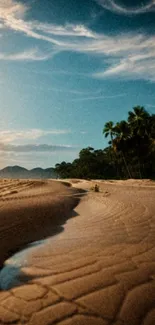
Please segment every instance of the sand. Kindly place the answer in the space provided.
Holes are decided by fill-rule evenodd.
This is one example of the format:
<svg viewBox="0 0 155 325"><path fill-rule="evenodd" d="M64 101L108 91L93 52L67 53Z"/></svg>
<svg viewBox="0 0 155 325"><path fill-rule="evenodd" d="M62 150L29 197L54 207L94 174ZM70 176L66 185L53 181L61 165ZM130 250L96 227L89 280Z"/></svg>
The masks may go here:
<svg viewBox="0 0 155 325"><path fill-rule="evenodd" d="M0 266L2 267L4 261L11 255L18 250L19 250L25 245L33 241L41 239L45 237L50 236L54 233L61 231L61 226L69 215L74 207L78 202L78 198L71 195L78 192L63 184L63 182L50 181L24 180L1 180L0 185L0 245L1 249L0 256Z"/></svg>
<svg viewBox="0 0 155 325"><path fill-rule="evenodd" d="M40 245L29 249L27 253L25 262L21 265L19 279L21 283L17 286L13 285L7 290L0 291L0 324L8 324L13 323L31 325L45 325L49 324L68 325L106 325L110 324L121 325L155 325L155 319L155 183L148 180L138 181L134 180L122 181L98 181L68 180L72 185L71 189L60 182L48 182L28 185L26 181L26 189L20 190L21 186L17 189L18 193L3 195L0 202L0 236L3 248L0 255L1 263L3 263L11 248L15 251L18 246L22 247L27 242L51 235L51 237ZM78 204L77 192L80 188L87 191ZM100 193L95 193L89 189L96 183L100 185ZM12 192L16 185L12 183ZM72 209L72 218L68 218Z"/></svg>

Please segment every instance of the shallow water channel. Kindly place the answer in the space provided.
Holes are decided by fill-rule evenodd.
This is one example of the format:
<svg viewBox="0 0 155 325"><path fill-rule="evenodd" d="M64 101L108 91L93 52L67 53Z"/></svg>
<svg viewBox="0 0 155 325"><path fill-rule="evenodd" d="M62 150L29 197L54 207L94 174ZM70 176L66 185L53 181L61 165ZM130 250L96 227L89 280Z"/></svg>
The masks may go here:
<svg viewBox="0 0 155 325"><path fill-rule="evenodd" d="M26 281L26 277L25 275L25 279L22 278L22 273L21 268L24 267L28 266L27 259L27 257L36 246L40 245L44 245L47 241L49 239L46 239L42 240L36 241L28 245L27 246L26 248L16 253L5 262L4 266L0 272L0 290L7 290L11 289L11 288L19 285L24 282L21 280L25 280Z"/></svg>

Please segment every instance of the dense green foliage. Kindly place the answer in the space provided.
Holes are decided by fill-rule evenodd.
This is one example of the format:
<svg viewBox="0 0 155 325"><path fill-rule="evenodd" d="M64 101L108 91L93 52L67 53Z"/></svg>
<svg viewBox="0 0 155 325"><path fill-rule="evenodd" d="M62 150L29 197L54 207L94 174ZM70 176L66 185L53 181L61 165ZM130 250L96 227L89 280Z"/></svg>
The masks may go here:
<svg viewBox="0 0 155 325"><path fill-rule="evenodd" d="M103 179L142 178L155 178L155 114L150 115L142 106L135 106L132 111L129 111L127 121L123 120L115 124L111 121L106 123L103 129L103 135L109 138L109 145L106 149L95 150L92 146L81 150L79 154L79 158L70 163L63 162L60 164L56 164L55 169L61 178L82 178Z"/></svg>

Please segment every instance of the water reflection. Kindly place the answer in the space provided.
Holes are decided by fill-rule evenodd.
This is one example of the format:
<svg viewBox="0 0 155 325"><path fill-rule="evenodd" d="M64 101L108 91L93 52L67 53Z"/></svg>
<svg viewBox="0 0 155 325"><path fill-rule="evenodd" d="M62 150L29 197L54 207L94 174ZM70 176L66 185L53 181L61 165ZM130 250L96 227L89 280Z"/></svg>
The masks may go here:
<svg viewBox="0 0 155 325"><path fill-rule="evenodd" d="M30 280L31 278L32 277L28 276L22 272L21 268L24 267L28 266L27 256L35 247L39 245L40 246L45 244L47 240L47 239L43 240L40 240L27 245L27 247L21 251L15 254L10 258L7 260L3 268L0 273L0 290L8 290L12 288L13 287L18 286Z"/></svg>
<svg viewBox="0 0 155 325"><path fill-rule="evenodd" d="M20 276L21 271L20 269L17 265L7 264L2 270L0 274L0 289L3 290L8 290L15 286L21 285Z"/></svg>
<svg viewBox="0 0 155 325"><path fill-rule="evenodd" d="M76 217L78 215L74 210L66 217L62 217L59 219L57 219L58 224L53 227L49 226L46 230L44 235L42 231L42 237L43 239L36 241L33 242L27 245L25 249L21 250L15 254L6 261L4 266L0 272L0 290L8 290L16 286L22 285L24 283L29 281L34 277L28 276L22 271L23 266L24 267L29 266L28 261L28 257L37 246L44 246L50 238L50 241L55 240L55 237L59 234L64 231L66 220L70 218Z"/></svg>

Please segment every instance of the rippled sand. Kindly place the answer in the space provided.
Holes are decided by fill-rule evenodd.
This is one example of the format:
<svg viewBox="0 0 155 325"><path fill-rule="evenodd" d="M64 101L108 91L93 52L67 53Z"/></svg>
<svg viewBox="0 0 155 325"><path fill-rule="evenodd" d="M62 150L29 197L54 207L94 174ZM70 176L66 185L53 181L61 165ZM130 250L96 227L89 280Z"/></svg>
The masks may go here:
<svg viewBox="0 0 155 325"><path fill-rule="evenodd" d="M78 198L70 196L76 191L64 185L63 183L54 181L16 180L1 180L0 183L0 248L1 246L0 255L0 265L2 266L3 262L14 252L22 248L24 245L33 241L42 239L53 234L53 225L55 228L55 232L59 232L59 228L65 221L73 207L78 203Z"/></svg>
<svg viewBox="0 0 155 325"><path fill-rule="evenodd" d="M57 232L57 236L51 237L41 245L30 249L27 255L25 264L21 266L20 285L0 293L0 318L1 324L7 324L14 323L18 324L37 325L55 324L62 325L106 325L110 324L121 325L155 325L155 183L147 180L139 181L132 180L126 181L99 181L100 193L95 193L90 190L97 181L68 180L73 184L73 188L67 188L58 182L53 183L59 188L55 196L55 200L59 199L59 203L71 196L75 199L77 189L83 189L88 191L86 195L82 197L80 202L75 208L76 202L72 202L73 218L68 219L63 225L64 231ZM49 204L49 193L44 202L44 208ZM43 204L39 198L38 209ZM22 208L26 209L26 201L24 201ZM67 206L69 201L65 201L63 208ZM40 198L43 193L40 186ZM43 208L38 216L42 216ZM5 223L5 219L3 219L3 228Z"/></svg>

